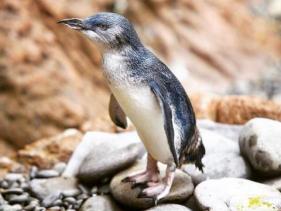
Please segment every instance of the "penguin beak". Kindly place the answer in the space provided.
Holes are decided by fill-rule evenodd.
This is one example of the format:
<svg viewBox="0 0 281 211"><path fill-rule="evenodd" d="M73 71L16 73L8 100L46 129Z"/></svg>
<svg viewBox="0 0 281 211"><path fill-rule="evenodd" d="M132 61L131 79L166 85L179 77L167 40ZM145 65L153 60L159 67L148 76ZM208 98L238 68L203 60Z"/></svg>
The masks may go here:
<svg viewBox="0 0 281 211"><path fill-rule="evenodd" d="M64 19L57 22L57 23L66 25L67 26L75 30L81 30L86 29L86 27L84 23L83 24L83 20L76 18L72 18L68 19Z"/></svg>

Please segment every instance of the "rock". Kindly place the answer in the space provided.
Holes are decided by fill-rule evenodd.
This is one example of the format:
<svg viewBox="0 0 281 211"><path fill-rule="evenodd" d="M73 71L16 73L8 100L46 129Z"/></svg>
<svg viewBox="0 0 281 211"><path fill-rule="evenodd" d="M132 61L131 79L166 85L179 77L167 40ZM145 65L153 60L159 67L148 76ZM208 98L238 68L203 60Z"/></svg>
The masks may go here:
<svg viewBox="0 0 281 211"><path fill-rule="evenodd" d="M241 132L239 139L240 150L244 157L248 159L254 169L260 173L267 175L281 174L281 151L280 153L281 145L281 122L262 118L256 118L251 120L246 124Z"/></svg>
<svg viewBox="0 0 281 211"><path fill-rule="evenodd" d="M54 177L56 178L42 179L35 179L30 182L30 189L33 194L39 199L42 200L52 196L57 196L61 194L66 191L70 191L78 189L77 188L77 184L76 179L72 178Z"/></svg>
<svg viewBox="0 0 281 211"><path fill-rule="evenodd" d="M77 175L80 180L89 183L95 183L100 179L113 174L131 165L139 157L144 153L144 148L139 139L136 132L128 132L124 133L116 134L97 132L87 132L82 141L73 154L69 162L63 175L66 176L75 176Z"/></svg>
<svg viewBox="0 0 281 211"><path fill-rule="evenodd" d="M36 177L39 178L47 178L58 177L59 175L60 174L56 171L51 169L52 170L42 170L37 173Z"/></svg>
<svg viewBox="0 0 281 211"><path fill-rule="evenodd" d="M276 177L278 178L269 179L261 182L263 183L277 189L281 192L281 177Z"/></svg>
<svg viewBox="0 0 281 211"><path fill-rule="evenodd" d="M200 131L205 148L206 153L202 161L204 165L204 174L193 165L189 164L184 165L183 169L191 176L194 183L197 184L207 179L211 179L227 177L236 177L247 178L251 177L251 171L248 165L240 155L239 151L238 142L233 141L220 135L219 134L205 129L201 129Z"/></svg>
<svg viewBox="0 0 281 211"><path fill-rule="evenodd" d="M107 148L106 145L100 145L100 149L97 149L90 154L86 158L83 163L79 170L78 177L81 181L88 183L94 183L98 182L101 178L105 177L110 176L131 165L135 162L140 153L142 149L142 144L133 144L126 147L122 149L111 149L110 142L109 144L110 148Z"/></svg>
<svg viewBox="0 0 281 211"><path fill-rule="evenodd" d="M252 119L256 117L261 117L268 118L276 120L281 120L281 104L273 101L267 100L261 98L249 96L218 96L202 94L195 94L190 96L193 103L194 109L200 112L200 118L207 118L217 122L228 124L243 124ZM208 99L206 103L205 97Z"/></svg>
<svg viewBox="0 0 281 211"><path fill-rule="evenodd" d="M140 188L131 189L131 183L123 183L120 181L127 176L138 171L145 169L145 164L138 163L132 167L119 173L119 174L115 175L111 181L110 186L111 192L114 198L119 202L124 205L132 208L141 209L152 207L154 204L153 200L149 199L143 199L137 198L138 193L140 192ZM177 169L173 185L170 192L168 196L161 200L161 202L182 202L186 200L192 193L194 188L191 178L180 170ZM162 177L166 169L160 164L160 170Z"/></svg>
<svg viewBox="0 0 281 211"><path fill-rule="evenodd" d="M281 193L276 189L266 185L248 180L239 178L224 178L222 179L215 179L207 180L199 184L196 188L194 194L197 201L199 205L202 210L214 210L227 211L231 210L235 211L244 210L250 211L259 210L277 210L281 208L280 204L281 200Z"/></svg>
<svg viewBox="0 0 281 211"><path fill-rule="evenodd" d="M280 19L281 17L281 5L280 1L276 0L272 0L269 5L268 10L269 15L275 18L276 18Z"/></svg>
<svg viewBox="0 0 281 211"><path fill-rule="evenodd" d="M171 211L192 211L192 210L188 208L181 205L175 204L165 204L163 205L159 205L155 207L145 210L148 211L166 211L170 210Z"/></svg>
<svg viewBox="0 0 281 211"><path fill-rule="evenodd" d="M79 210L80 211L116 211L120 211L123 210L119 208L116 203L112 200L110 196L101 196L95 195L85 201Z"/></svg>
<svg viewBox="0 0 281 211"><path fill-rule="evenodd" d="M52 168L59 173L60 176L64 171L66 167L66 163L64 162L60 162L56 164L54 164L56 165Z"/></svg>
<svg viewBox="0 0 281 211"><path fill-rule="evenodd" d="M67 129L63 133L53 137L39 140L32 144L28 145L23 149L18 151L18 159L23 163L29 165L34 165L40 168L47 169L52 168L54 164L55 164L61 161L67 162L74 150L80 142L82 138L82 134L78 130L74 129Z"/></svg>
<svg viewBox="0 0 281 211"><path fill-rule="evenodd" d="M206 120L198 120L197 122L199 129L205 129L214 132L227 138L234 141L238 141L240 132L242 128L242 126L240 125L227 124L219 123L209 120L205 119Z"/></svg>

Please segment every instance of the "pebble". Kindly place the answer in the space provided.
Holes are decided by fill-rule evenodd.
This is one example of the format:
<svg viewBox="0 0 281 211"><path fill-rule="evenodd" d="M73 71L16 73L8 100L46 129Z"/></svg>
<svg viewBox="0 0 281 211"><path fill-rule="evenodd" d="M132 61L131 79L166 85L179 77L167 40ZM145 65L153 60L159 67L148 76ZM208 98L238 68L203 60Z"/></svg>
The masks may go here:
<svg viewBox="0 0 281 211"><path fill-rule="evenodd" d="M61 207L57 206L52 207L48 208L50 211L60 211L61 209Z"/></svg>
<svg viewBox="0 0 281 211"><path fill-rule="evenodd" d="M243 128L239 137L239 143L241 152L244 157L249 161L252 166L261 176L265 176L280 175L281 171L281 131L281 122L273 120L262 118L254 118L245 124Z"/></svg>
<svg viewBox="0 0 281 211"><path fill-rule="evenodd" d="M39 199L42 200L49 196L50 195L56 195L60 194L65 191L70 190L76 189L77 187L77 180L74 178L54 177L55 178L41 179L35 179L30 182L30 189L33 194Z"/></svg>
<svg viewBox="0 0 281 211"><path fill-rule="evenodd" d="M63 199L64 202L68 202L70 204L75 204L76 203L76 199L72 197L68 197Z"/></svg>
<svg viewBox="0 0 281 211"><path fill-rule="evenodd" d="M63 173L66 167L66 163L62 162L60 162L56 164L55 165L53 168L53 170L57 171L59 174L60 175Z"/></svg>
<svg viewBox="0 0 281 211"><path fill-rule="evenodd" d="M22 174L14 173L8 173L5 177L4 179L7 181L11 182L20 181L24 181L25 179L23 175Z"/></svg>
<svg viewBox="0 0 281 211"><path fill-rule="evenodd" d="M35 166L32 166L29 172L29 175L31 179L35 178L37 174L38 170L39 169Z"/></svg>
<svg viewBox="0 0 281 211"><path fill-rule="evenodd" d="M0 188L7 189L9 187L9 183L7 181L3 180L2 182L1 180L0 187Z"/></svg>
<svg viewBox="0 0 281 211"><path fill-rule="evenodd" d="M85 201L83 205L81 207L79 211L121 211L121 210L118 206L110 196L101 196L95 195Z"/></svg>
<svg viewBox="0 0 281 211"><path fill-rule="evenodd" d="M176 204L162 204L164 205L159 205L152 208L145 210L148 211L192 211L192 210L184 206Z"/></svg>
<svg viewBox="0 0 281 211"><path fill-rule="evenodd" d="M9 198L9 203L14 204L28 204L30 202L30 198L28 193L25 193L21 195L14 195Z"/></svg>
<svg viewBox="0 0 281 211"><path fill-rule="evenodd" d="M77 196L82 192L78 189L71 189L63 191L62 190L62 195L65 197L76 197Z"/></svg>
<svg viewBox="0 0 281 211"><path fill-rule="evenodd" d="M38 178L47 178L58 177L59 175L59 173L57 171L53 170L42 170L38 172L36 176Z"/></svg>
<svg viewBox="0 0 281 211"><path fill-rule="evenodd" d="M24 191L20 188L12 188L4 190L1 192L3 195L14 194L22 194Z"/></svg>

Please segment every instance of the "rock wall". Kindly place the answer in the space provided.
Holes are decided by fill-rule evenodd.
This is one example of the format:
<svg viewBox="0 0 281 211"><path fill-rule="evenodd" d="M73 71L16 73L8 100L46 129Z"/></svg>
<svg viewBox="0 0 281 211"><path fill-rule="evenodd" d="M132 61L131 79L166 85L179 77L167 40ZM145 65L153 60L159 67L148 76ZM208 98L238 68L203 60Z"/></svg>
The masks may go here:
<svg viewBox="0 0 281 211"><path fill-rule="evenodd" d="M57 20L68 17L84 17L103 10L120 12L133 21L143 41L155 51L171 68L183 83L188 90L203 90L222 92L228 87L231 81L241 78L248 78L259 75L280 53L280 38L275 35L274 28L268 23L261 19L250 15L246 2L240 1L210 0L206 1L200 0L153 0L139 1L127 0L118 1L108 0L77 1L29 0L22 1L14 0L1 0L0 5L0 137L19 147L38 139L56 134L67 128L83 128L86 122L90 122L90 128L109 131L115 130L107 115L108 89L100 71L100 56L94 45L78 34L56 24Z"/></svg>

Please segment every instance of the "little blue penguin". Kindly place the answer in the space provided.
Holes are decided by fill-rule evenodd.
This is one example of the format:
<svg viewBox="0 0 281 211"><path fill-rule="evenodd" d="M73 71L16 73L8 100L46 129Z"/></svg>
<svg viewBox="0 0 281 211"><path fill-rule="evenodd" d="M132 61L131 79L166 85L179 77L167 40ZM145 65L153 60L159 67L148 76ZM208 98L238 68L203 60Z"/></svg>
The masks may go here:
<svg viewBox="0 0 281 211"><path fill-rule="evenodd" d="M58 22L78 31L79 31L96 43L101 52L103 60L103 72L112 93L109 105L109 113L112 120L116 125L123 128L127 128L127 117L131 120L148 153L147 158L147 166L145 170L128 176L121 181L126 182L130 182L134 188L142 183L142 188L138 197L153 198L156 202L169 194L174 178L176 169L181 167L183 163L193 163L202 171L203 168L202 159L205 153L205 149L203 143L196 125L196 118L190 101L184 89L181 84L167 66L142 44L132 24L124 17L118 14L106 12L101 12L84 19L73 18L69 19L64 19ZM160 178L159 172L157 164L158 161L168 166L167 167L165 178Z"/></svg>

